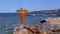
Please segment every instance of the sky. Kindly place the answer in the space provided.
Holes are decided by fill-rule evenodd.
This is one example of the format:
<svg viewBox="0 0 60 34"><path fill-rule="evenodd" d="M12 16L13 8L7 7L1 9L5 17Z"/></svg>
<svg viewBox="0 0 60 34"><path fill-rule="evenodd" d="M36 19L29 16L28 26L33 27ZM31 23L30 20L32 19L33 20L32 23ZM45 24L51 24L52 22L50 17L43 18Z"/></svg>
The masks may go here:
<svg viewBox="0 0 60 34"><path fill-rule="evenodd" d="M18 10L20 8L24 8L28 10L29 12L37 10L48 10L55 9L59 9L60 7L60 0L0 0L0 13L15 13L17 9Z"/></svg>

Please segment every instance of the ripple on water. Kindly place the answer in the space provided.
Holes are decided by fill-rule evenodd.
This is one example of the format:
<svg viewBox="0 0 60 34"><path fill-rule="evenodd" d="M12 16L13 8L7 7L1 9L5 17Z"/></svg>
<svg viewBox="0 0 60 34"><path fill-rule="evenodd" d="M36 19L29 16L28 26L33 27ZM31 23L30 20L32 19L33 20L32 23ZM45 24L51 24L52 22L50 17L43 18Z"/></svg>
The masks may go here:
<svg viewBox="0 0 60 34"><path fill-rule="evenodd" d="M6 27L10 25L5 25Z"/></svg>
<svg viewBox="0 0 60 34"><path fill-rule="evenodd" d="M4 31L7 32L9 31Z"/></svg>
<svg viewBox="0 0 60 34"><path fill-rule="evenodd" d="M6 29L6 30L10 28L8 27L4 29Z"/></svg>
<svg viewBox="0 0 60 34"><path fill-rule="evenodd" d="M1 24L0 27L2 26Z"/></svg>

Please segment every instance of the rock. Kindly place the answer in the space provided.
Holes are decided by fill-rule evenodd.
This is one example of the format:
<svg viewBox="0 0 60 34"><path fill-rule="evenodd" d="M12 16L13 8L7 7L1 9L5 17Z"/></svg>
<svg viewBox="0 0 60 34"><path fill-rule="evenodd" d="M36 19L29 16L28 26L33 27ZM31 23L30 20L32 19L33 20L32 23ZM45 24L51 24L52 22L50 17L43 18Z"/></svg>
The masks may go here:
<svg viewBox="0 0 60 34"><path fill-rule="evenodd" d="M40 23L45 23L47 21L45 20L41 20Z"/></svg>
<svg viewBox="0 0 60 34"><path fill-rule="evenodd" d="M13 34L44 34L48 33L43 31L43 30L31 25L27 27L25 25L23 28L19 27L15 27Z"/></svg>
<svg viewBox="0 0 60 34"><path fill-rule="evenodd" d="M32 34L32 33L28 31L28 30L24 28L16 27L14 30L13 34L29 34L27 33L31 34Z"/></svg>
<svg viewBox="0 0 60 34"><path fill-rule="evenodd" d="M46 21L51 23L52 25L55 24L60 24L60 17L55 18L49 17L46 19L45 18Z"/></svg>
<svg viewBox="0 0 60 34"><path fill-rule="evenodd" d="M51 32L47 32L50 30L46 31L45 29L38 28L32 25L28 25L30 26L19 27L15 27L14 30L13 34L60 34L60 30L51 30Z"/></svg>
<svg viewBox="0 0 60 34"><path fill-rule="evenodd" d="M46 26L47 30L48 30L47 32L46 29L40 28L37 27L32 25L27 25L29 26L19 27L15 27L14 30L13 34L60 34L60 29L55 30L57 29L53 28L52 27L49 31L48 28ZM55 24L60 24L60 17L55 18L49 17L47 19L43 19L48 23L51 23L52 25ZM49 26L48 25L48 27L49 27Z"/></svg>

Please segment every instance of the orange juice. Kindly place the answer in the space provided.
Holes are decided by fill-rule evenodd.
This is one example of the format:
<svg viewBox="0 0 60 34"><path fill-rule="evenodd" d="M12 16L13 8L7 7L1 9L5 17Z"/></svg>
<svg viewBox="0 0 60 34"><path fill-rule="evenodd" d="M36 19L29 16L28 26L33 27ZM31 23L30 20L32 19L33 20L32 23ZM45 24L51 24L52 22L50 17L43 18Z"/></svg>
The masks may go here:
<svg viewBox="0 0 60 34"><path fill-rule="evenodd" d="M24 24L24 17L25 15L28 11L25 9L22 9L18 10L18 16L19 14L21 24Z"/></svg>

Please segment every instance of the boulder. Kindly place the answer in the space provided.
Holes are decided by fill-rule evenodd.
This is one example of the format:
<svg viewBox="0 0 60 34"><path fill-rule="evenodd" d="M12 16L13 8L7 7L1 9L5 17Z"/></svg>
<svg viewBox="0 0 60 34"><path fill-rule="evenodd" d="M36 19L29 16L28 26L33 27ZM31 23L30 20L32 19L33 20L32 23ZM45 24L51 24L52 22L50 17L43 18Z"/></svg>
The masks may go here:
<svg viewBox="0 0 60 34"><path fill-rule="evenodd" d="M45 32L41 29L31 25L29 26L19 27L15 27L14 30L13 34L46 34L48 32Z"/></svg>
<svg viewBox="0 0 60 34"><path fill-rule="evenodd" d="M60 24L60 17L55 18L49 17L45 19L48 23L51 23L52 25L55 24Z"/></svg>

